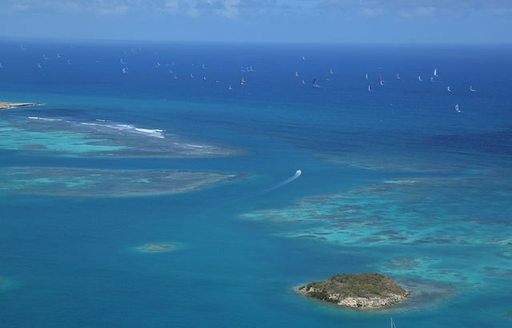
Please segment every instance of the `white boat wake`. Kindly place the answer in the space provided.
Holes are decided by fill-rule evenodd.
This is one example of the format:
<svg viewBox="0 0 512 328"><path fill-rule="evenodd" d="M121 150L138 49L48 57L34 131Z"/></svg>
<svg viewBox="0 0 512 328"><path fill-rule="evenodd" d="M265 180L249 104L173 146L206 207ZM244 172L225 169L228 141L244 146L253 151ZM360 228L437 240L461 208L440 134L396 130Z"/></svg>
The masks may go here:
<svg viewBox="0 0 512 328"><path fill-rule="evenodd" d="M264 191L264 193L269 192L282 187L292 182L300 177L302 173L302 172L300 169L296 171L294 175L280 183Z"/></svg>

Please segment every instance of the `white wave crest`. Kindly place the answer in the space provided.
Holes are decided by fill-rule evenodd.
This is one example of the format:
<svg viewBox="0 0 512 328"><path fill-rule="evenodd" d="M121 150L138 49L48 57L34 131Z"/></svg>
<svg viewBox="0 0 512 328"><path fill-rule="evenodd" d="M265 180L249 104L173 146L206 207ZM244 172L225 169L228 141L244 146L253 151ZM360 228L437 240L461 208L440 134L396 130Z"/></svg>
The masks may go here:
<svg viewBox="0 0 512 328"><path fill-rule="evenodd" d="M29 116L26 118L33 120L45 121L50 122L55 122L62 121L62 119L56 119L40 117L33 116Z"/></svg>
<svg viewBox="0 0 512 328"><path fill-rule="evenodd" d="M141 134L146 136L164 139L165 137L164 133L165 131L161 129L153 129L141 128L128 124L121 124L115 123L111 124L101 123L93 123L85 122L80 124L88 126L97 126L97 127L113 129L121 131L125 131L131 133ZM105 122L100 120L96 121Z"/></svg>

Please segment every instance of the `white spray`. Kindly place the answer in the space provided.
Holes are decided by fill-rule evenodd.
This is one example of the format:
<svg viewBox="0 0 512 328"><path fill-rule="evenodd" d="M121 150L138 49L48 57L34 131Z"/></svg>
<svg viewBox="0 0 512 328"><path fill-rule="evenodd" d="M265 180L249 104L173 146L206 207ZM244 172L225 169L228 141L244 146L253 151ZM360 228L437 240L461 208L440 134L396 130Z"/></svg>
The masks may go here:
<svg viewBox="0 0 512 328"><path fill-rule="evenodd" d="M265 191L265 192L269 192L284 186L292 182L301 176L302 172L300 169L296 171L294 175L280 183L266 190Z"/></svg>
<svg viewBox="0 0 512 328"><path fill-rule="evenodd" d="M258 193L247 196L234 200L232 201L234 202L238 202L243 201L254 198L255 197L260 196L277 189L282 187L292 182L301 176L302 172L300 169L296 171L294 175L285 180L278 184L268 189L261 191Z"/></svg>

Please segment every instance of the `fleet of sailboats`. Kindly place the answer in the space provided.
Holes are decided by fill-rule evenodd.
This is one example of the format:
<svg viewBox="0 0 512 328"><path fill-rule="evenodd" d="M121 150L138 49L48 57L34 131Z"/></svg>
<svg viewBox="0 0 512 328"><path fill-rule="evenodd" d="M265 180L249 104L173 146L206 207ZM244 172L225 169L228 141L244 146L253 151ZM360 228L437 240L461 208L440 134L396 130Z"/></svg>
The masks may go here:
<svg viewBox="0 0 512 328"><path fill-rule="evenodd" d="M124 57L120 57L119 62L121 65L121 73L125 75L129 73L128 62ZM439 71L437 67L434 67L430 79L431 82L441 82ZM251 73L256 71L252 65L241 65L241 72L246 73ZM302 85L307 85L306 81L303 77L304 75L298 71L294 71L294 75ZM156 69L166 66L166 67L170 66L174 67L175 63L170 64L157 61L153 66ZM71 65L71 59L61 55L60 53L57 53L55 58L60 59L68 65ZM377 73L377 84L383 87L385 86L385 82L381 73ZM320 79L314 78L311 85L314 88L321 88ZM174 80L178 80L178 76L173 69L169 69L168 72ZM244 86L247 82L245 76L242 76L239 81L240 86ZM463 113L458 103L453 106L456 113ZM204 63L196 66L204 71L209 68ZM370 82L367 86L367 90L369 93L373 92L373 84ZM474 93L478 91L470 84L467 90L471 93ZM40 62L36 64L37 68L43 70L47 67ZM446 89L448 93L455 93L451 85L447 85ZM208 80L206 73L201 73L201 80L206 81ZM402 77L400 73L395 73L395 80L402 80ZM333 76L335 73L332 67L328 71L328 76ZM423 78L421 74L416 76L419 82L423 82ZM42 56L43 60L47 61L51 58L44 54ZM369 79L369 73L364 73L364 79L368 81ZM190 72L189 75L190 79L195 79L194 73ZM232 84L228 84L227 89L231 91L233 88ZM301 61L306 62L306 56L301 56ZM324 77L324 81L330 81L330 78ZM0 61L0 69L4 68L3 64ZM215 80L216 85L222 82L218 80Z"/></svg>

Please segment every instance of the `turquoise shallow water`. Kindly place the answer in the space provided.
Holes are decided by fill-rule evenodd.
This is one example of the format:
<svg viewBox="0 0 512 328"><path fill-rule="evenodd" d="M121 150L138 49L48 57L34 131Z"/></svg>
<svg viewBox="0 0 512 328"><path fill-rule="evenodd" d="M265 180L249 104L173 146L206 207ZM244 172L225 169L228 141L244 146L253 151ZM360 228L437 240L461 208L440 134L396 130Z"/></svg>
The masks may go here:
<svg viewBox="0 0 512 328"><path fill-rule="evenodd" d="M119 44L28 44L0 43L0 100L41 102L42 106L0 112L0 317L5 327L257 327L386 327L391 315L398 326L439 327L511 326L512 234L510 212L511 116L508 90L511 86L510 48L440 47L286 46ZM303 298L292 291L294 286L341 272L381 271L392 275L413 290L415 297L397 309L368 313L348 311ZM141 252L136 248L149 243L170 243L180 246L168 252ZM294 174L298 168L304 173L289 185L265 192ZM441 76L432 83L428 77L436 66ZM311 79L317 78L322 88L311 88ZM378 86L376 75L382 74L385 86ZM422 84L417 81L418 73L427 77ZM463 113L455 113L454 104L460 104ZM448 84L455 90L451 95L445 91ZM478 92L468 92L470 83ZM240 86L241 75L248 83ZM393 79L398 71L402 80Z"/></svg>

